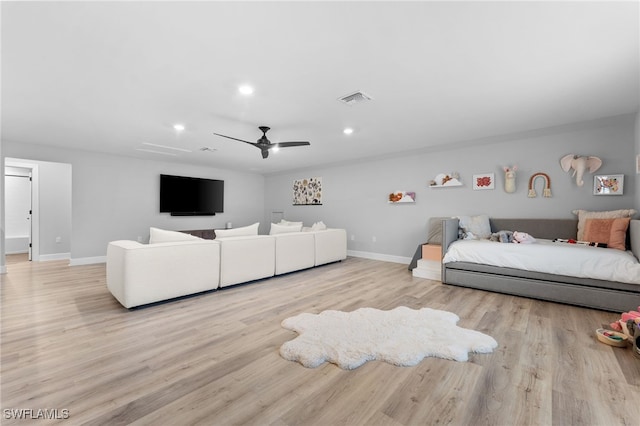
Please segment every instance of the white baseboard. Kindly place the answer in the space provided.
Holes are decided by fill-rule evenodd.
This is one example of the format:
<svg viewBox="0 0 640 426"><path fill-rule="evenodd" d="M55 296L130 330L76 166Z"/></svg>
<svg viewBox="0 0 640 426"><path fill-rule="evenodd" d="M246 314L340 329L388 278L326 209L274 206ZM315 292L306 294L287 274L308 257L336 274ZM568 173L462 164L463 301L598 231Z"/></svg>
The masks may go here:
<svg viewBox="0 0 640 426"><path fill-rule="evenodd" d="M66 260L70 259L70 253L56 253L52 254L40 254L38 261L49 261L62 260Z"/></svg>
<svg viewBox="0 0 640 426"><path fill-rule="evenodd" d="M98 256L94 257L89 257L70 259L69 267L70 266L75 266L88 265L93 264L106 263L106 256Z"/></svg>
<svg viewBox="0 0 640 426"><path fill-rule="evenodd" d="M15 251L6 251L5 253L6 255L21 254L27 254L28 252L28 250L19 250Z"/></svg>
<svg viewBox="0 0 640 426"><path fill-rule="evenodd" d="M356 251L352 250L348 250L347 255L355 257L377 260L395 263L406 264L410 264L412 259L408 257L396 256L370 252Z"/></svg>
<svg viewBox="0 0 640 426"><path fill-rule="evenodd" d="M1 267L0 265L0 274L6 274L7 272L6 265L2 265Z"/></svg>

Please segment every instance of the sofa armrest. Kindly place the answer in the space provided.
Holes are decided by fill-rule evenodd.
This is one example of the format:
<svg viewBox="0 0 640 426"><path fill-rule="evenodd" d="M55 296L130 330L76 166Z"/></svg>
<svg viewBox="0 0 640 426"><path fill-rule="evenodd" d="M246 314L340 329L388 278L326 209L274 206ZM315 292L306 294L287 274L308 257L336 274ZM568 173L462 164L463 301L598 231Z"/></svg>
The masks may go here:
<svg viewBox="0 0 640 426"><path fill-rule="evenodd" d="M460 219L456 218L443 219L442 232L442 256L444 257L447 251L450 244L457 240L459 236L458 232L459 224L459 220Z"/></svg>
<svg viewBox="0 0 640 426"><path fill-rule="evenodd" d="M459 220L458 218L443 219L442 230L442 245L441 247L442 251L441 253L443 258L446 253L451 243L458 240L458 236ZM442 283L446 283L446 265L443 263L441 271L441 279Z"/></svg>

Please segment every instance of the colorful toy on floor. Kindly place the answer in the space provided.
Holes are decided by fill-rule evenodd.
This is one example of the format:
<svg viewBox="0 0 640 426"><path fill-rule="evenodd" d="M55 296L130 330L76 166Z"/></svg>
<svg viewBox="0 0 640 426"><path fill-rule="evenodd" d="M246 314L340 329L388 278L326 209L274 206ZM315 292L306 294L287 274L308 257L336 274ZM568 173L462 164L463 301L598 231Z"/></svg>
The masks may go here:
<svg viewBox="0 0 640 426"><path fill-rule="evenodd" d="M629 327L628 322L630 321L636 324L640 324L640 305L637 311L631 311L622 313L620 319L610 324L610 326L612 329L623 333L630 338L634 338L633 331Z"/></svg>
<svg viewBox="0 0 640 426"><path fill-rule="evenodd" d="M628 341L628 337L622 333L614 331L611 331L601 328L596 330L596 334L599 341L608 345L616 347L623 347L627 346Z"/></svg>

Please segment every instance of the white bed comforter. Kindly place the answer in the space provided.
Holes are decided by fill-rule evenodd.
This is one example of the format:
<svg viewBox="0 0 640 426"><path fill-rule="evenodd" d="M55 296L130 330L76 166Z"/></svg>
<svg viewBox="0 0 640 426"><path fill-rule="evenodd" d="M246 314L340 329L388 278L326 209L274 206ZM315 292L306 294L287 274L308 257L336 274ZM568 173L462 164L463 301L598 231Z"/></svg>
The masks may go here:
<svg viewBox="0 0 640 426"><path fill-rule="evenodd" d="M459 240L451 244L443 259L443 263L447 263L459 261L548 273L553 274L620 282L634 284L640 284L640 264L632 253L614 249L600 248L556 242L538 239L537 243L531 244L499 243L486 240Z"/></svg>

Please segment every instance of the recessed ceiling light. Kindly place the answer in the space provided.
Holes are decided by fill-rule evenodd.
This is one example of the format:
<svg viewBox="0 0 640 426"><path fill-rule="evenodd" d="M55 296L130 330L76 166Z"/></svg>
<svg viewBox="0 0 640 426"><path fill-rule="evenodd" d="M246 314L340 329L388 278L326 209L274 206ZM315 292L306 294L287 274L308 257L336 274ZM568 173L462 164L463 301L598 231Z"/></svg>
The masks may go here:
<svg viewBox="0 0 640 426"><path fill-rule="evenodd" d="M351 128L345 128L343 131L343 132L345 135L349 135L353 133L355 131Z"/></svg>
<svg viewBox="0 0 640 426"><path fill-rule="evenodd" d="M253 94L254 90L252 86L247 85L243 85L238 87L238 89L241 94L245 95L249 95Z"/></svg>
<svg viewBox="0 0 640 426"><path fill-rule="evenodd" d="M181 124L175 124L173 127L175 130L179 132L185 130L185 126Z"/></svg>

